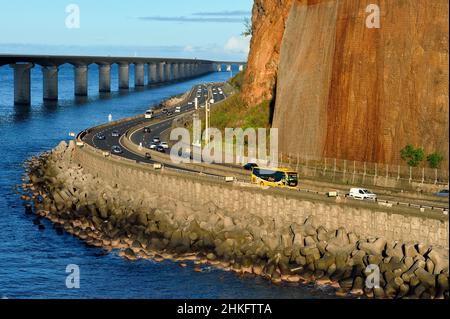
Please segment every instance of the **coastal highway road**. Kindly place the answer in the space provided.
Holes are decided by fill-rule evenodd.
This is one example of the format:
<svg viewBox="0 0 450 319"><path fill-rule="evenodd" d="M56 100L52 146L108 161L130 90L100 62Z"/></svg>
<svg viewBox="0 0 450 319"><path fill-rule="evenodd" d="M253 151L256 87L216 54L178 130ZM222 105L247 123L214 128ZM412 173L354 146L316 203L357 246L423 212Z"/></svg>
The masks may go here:
<svg viewBox="0 0 450 319"><path fill-rule="evenodd" d="M91 129L83 138L84 142L100 150L111 152L111 148L116 145L122 147L122 153L114 155L144 163L153 164L155 162L144 157L142 155L136 154L127 149L120 144L120 137L111 136L113 131L118 132L120 136L127 133L132 128L139 125L146 124L151 129L151 133L145 133L143 129L135 132L131 138L134 143L138 145L141 143L144 147L149 148L154 137L161 136L163 132L171 128L172 123L175 118L181 114L191 111L195 108L194 100L197 96L199 108L205 103L209 88L216 102L223 100L225 98L221 84L213 84L209 85L198 85L194 87L184 101L178 104L181 106L181 113L174 113L169 116L159 112L155 114L154 119L145 119L144 116L114 125L108 126L102 129ZM408 205L434 207L448 210L448 204L433 200L425 201L419 199L401 198L394 196L379 196L379 200L398 201ZM182 170L179 166L166 165L166 167L192 172L197 171L184 168ZM104 135L105 139L100 141L97 137L100 132ZM323 188L312 187L312 190L323 191ZM168 112L174 112L176 107L168 108ZM334 189L330 185L327 190Z"/></svg>
<svg viewBox="0 0 450 319"><path fill-rule="evenodd" d="M141 162L152 164L153 161L134 153L120 145L120 137L125 134L133 127L146 123L151 130L150 134L143 133L143 130L136 134L135 138L142 140L144 146L149 147L154 137L160 136L162 132L170 128L173 120L178 116L184 113L191 111L195 108L195 100L197 97L199 109L204 105L208 96L208 91L210 88L216 103L226 98L223 92L223 84L211 84L209 85L197 85L192 89L186 99L177 105L181 108L181 113L175 113L176 107L166 108L168 112L173 114L168 116L160 112L156 113L152 119L145 119L144 116L114 125L108 126L101 129L95 129L89 130L87 134L82 138L84 142L100 150L111 152L113 146L120 146L122 150L121 154L114 155ZM105 139L98 139L99 134L104 135ZM117 132L119 136L113 136L113 132Z"/></svg>
<svg viewBox="0 0 450 319"><path fill-rule="evenodd" d="M153 138L157 137L161 137L162 133L167 130L171 128L173 119L169 119L150 126L151 132L146 134L143 129L138 131L133 132L130 136L131 141L137 145L141 143L143 147L148 148L153 144ZM194 97L189 98L187 103L192 103L190 104L186 104L181 107L181 113L185 113L193 110L195 106L193 100L197 96L201 95L199 105L204 106L205 99L208 95L208 89L204 86L199 87L201 88L196 88L193 93ZM211 92L215 103L219 102L225 98L221 86L213 85L211 87ZM199 107L200 111L203 107ZM170 149L165 151L170 152ZM168 142L167 140L162 142Z"/></svg>

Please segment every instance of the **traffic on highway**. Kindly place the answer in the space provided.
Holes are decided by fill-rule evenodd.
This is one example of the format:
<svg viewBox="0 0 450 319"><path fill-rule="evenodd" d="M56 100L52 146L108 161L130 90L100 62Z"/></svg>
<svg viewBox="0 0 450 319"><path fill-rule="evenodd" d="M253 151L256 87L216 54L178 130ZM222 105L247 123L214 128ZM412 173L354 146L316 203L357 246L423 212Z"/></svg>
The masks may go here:
<svg viewBox="0 0 450 319"><path fill-rule="evenodd" d="M145 111L142 116L126 121L99 129L95 128L87 131L82 141L100 150L129 159L145 163L155 163L151 158L151 154L141 155L131 151L122 145L120 141L122 136L127 133L130 129L139 125L149 123L143 129L133 134L132 141L141 146L149 149L163 153L170 152L168 141L162 141L161 136L163 132L171 128L173 120L178 116L191 111L204 108L209 95L213 97L214 103L220 102L226 98L223 88L223 84L204 84L194 86L187 97L181 102L174 106L169 108L153 109L150 117L149 110Z"/></svg>
<svg viewBox="0 0 450 319"><path fill-rule="evenodd" d="M203 84L194 86L185 99L181 102L171 107L163 108L156 108L145 111L142 116L111 125L90 129L83 137L83 142L105 152L142 163L160 164L154 160L151 152L170 153L170 142L162 139L163 133L171 128L174 120L181 115L204 108L207 101L212 98L214 103L220 102L226 98L223 89L223 84ZM324 192L312 189L311 193L322 194L332 197L344 196L350 199L373 202L402 204L411 207L434 209L439 209L448 214L448 203L437 200L418 200L408 199L407 203L401 203L397 198L390 196L380 196L365 188L350 188L345 193L340 190ZM252 183L265 188L283 188L309 192L306 188L301 188L297 173L284 169L273 171L268 174L264 173L263 168L259 168L257 164L249 163L243 167L240 175L247 174L249 179ZM150 151L143 154L130 150L121 143L121 139L126 133L132 143L142 148ZM179 167L166 162L163 166L189 172L199 172L194 168ZM443 190L438 196L448 198L448 190ZM227 177L214 174L206 174L218 177Z"/></svg>

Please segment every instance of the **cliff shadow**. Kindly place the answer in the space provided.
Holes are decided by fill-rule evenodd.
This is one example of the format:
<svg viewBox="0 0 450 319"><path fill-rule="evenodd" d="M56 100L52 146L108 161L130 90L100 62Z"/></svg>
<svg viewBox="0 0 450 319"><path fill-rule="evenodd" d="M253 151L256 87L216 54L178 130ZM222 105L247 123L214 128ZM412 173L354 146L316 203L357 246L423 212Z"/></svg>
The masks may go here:
<svg viewBox="0 0 450 319"><path fill-rule="evenodd" d="M272 99L269 104L269 123L270 127L272 127L275 110L276 99L277 89L277 77L275 80L274 86L272 90Z"/></svg>

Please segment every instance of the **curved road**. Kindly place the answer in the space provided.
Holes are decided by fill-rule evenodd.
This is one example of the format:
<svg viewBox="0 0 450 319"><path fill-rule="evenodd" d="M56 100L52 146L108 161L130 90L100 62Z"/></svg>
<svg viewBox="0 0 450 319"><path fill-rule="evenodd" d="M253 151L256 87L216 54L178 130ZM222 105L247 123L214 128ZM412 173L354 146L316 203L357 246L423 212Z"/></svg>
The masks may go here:
<svg viewBox="0 0 450 319"><path fill-rule="evenodd" d="M149 148L152 143L153 138L157 136L160 137L164 131L170 129L175 118L184 113L195 110L195 98L198 97L198 104L199 108L204 105L208 95L209 89L216 103L226 98L223 92L223 84L209 84L207 85L196 85L190 92L186 99L177 105L181 107L181 113L174 113L176 107L166 109L174 114L168 116L162 113L156 113L152 119L145 119L143 114L141 117L102 128L92 128L83 138L83 142L101 150L111 152L112 146L120 146L122 150L122 154L115 154L115 155L140 162L152 164L155 162L131 151L121 145L120 141L120 137L128 132L131 128L148 123L147 126L151 129L151 133L145 133L143 129L134 132L131 138L132 142L138 145L142 142L142 146ZM444 207L442 202L434 202L429 201L425 202L418 200L408 200L406 204L404 199L403 204L415 206L424 206L440 208L448 211L448 206ZM199 172L194 169L181 168L174 165L164 165L167 167L192 172ZM382 201L386 200L392 202L399 200L385 195L386 198L380 199ZM100 132L105 136L104 140L98 139L97 136ZM119 133L119 137L111 135L115 131Z"/></svg>
<svg viewBox="0 0 450 319"><path fill-rule="evenodd" d="M181 113L175 113L176 107L166 108L172 115L168 116L162 113L155 114L152 119L145 119L144 116L115 125L108 126L100 129L96 128L91 129L83 138L84 142L98 149L112 153L112 146L120 146L122 150L122 154L114 154L114 155L146 163L155 163L151 160L149 160L142 156L134 153L122 146L120 142L120 137L125 134L133 127L143 124L148 123L148 127L151 129L151 133L145 133L141 130L133 135L133 139L138 145L141 141L145 147L149 147L154 137L159 136L166 130L170 128L174 119L180 115L186 113L195 109L195 100L197 97L199 109L205 104L208 93L208 89L210 88L216 103L226 98L223 92L223 84L209 84L207 85L196 85L190 92L186 99L177 105L181 107ZM103 134L106 139L99 139L98 134ZM120 136L113 136L113 132L118 132Z"/></svg>

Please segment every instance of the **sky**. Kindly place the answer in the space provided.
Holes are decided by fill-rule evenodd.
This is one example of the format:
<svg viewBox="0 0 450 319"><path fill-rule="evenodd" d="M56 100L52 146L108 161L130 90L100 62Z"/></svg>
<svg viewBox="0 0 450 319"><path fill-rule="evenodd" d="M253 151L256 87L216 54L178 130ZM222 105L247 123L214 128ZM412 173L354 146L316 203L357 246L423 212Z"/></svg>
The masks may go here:
<svg viewBox="0 0 450 319"><path fill-rule="evenodd" d="M245 18L251 18L252 0L228 0L224 1L210 0L67 0L0 0L0 53L31 54L111 55L118 56L178 57L243 61L247 59L250 39L242 37Z"/></svg>

